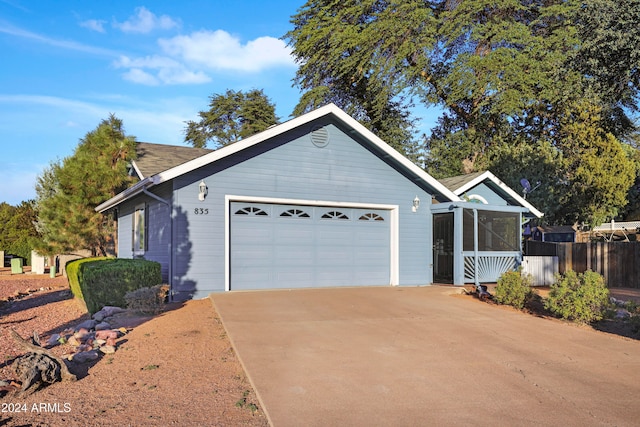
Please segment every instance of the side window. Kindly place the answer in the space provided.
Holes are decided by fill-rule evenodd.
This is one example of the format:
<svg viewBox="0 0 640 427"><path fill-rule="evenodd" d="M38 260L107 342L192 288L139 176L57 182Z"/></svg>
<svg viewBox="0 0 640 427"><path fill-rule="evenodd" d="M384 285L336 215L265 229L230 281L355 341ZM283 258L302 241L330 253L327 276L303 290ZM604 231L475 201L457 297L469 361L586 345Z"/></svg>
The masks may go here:
<svg viewBox="0 0 640 427"><path fill-rule="evenodd" d="M135 208L133 216L132 227L132 249L134 255L143 255L146 249L147 235L147 228L146 210L145 205L140 205Z"/></svg>

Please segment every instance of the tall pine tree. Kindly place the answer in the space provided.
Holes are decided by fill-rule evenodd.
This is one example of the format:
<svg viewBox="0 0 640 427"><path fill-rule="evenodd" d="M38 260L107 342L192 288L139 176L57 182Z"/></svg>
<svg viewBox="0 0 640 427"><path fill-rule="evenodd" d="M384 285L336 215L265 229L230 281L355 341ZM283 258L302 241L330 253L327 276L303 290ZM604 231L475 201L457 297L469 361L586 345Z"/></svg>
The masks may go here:
<svg viewBox="0 0 640 427"><path fill-rule="evenodd" d="M131 159L135 158L135 137L126 135L121 120L111 114L108 119L103 120L96 129L86 134L74 151L73 155L53 163L38 177L36 186L38 215L37 227L43 238L38 251L45 254L66 253L84 249L89 250L96 255L107 255L107 249L113 242L113 225L109 218L93 210L96 206L127 188L132 183L127 171L127 166Z"/></svg>

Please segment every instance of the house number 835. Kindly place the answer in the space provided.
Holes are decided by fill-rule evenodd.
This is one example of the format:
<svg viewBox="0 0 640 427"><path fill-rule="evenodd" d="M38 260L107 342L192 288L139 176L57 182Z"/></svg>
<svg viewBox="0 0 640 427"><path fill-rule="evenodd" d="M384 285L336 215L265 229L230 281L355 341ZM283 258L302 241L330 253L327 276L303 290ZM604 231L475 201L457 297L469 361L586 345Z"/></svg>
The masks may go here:
<svg viewBox="0 0 640 427"><path fill-rule="evenodd" d="M195 214L198 215L208 215L209 213L209 209L207 208L195 208L194 211Z"/></svg>

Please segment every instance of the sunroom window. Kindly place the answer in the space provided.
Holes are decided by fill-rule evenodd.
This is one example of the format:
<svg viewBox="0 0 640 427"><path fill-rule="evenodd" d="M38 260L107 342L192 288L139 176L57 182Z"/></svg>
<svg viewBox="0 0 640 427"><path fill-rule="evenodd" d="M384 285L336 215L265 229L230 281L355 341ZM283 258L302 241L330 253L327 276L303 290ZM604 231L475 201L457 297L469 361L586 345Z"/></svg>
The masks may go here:
<svg viewBox="0 0 640 427"><path fill-rule="evenodd" d="M483 210L478 210L478 251L519 251L519 237L520 233L519 214L510 212L499 212ZM474 214L472 209L464 209L463 222L463 251L474 251Z"/></svg>

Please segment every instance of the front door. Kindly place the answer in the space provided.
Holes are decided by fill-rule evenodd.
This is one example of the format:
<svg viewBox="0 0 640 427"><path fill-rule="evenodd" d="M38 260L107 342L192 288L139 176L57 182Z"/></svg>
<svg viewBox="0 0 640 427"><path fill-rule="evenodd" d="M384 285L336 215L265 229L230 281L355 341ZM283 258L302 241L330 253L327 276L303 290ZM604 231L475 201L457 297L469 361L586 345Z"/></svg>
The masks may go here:
<svg viewBox="0 0 640 427"><path fill-rule="evenodd" d="M454 213L433 214L433 236L434 278L434 282L439 283L453 283L453 257Z"/></svg>

